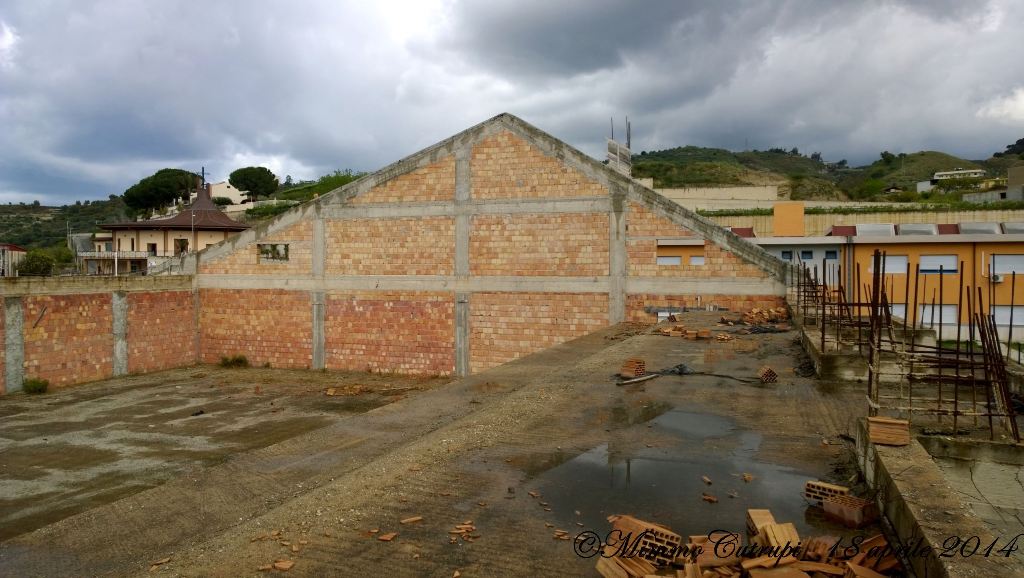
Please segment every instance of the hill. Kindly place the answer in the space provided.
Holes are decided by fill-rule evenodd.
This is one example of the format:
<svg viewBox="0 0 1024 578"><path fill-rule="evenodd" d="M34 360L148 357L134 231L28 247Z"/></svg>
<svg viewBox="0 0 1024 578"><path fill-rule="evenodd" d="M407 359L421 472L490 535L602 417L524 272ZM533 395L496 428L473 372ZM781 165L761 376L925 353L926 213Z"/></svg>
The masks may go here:
<svg viewBox="0 0 1024 578"><path fill-rule="evenodd" d="M0 205L0 242L9 242L28 248L43 248L66 247L67 232L91 232L96 230L98 224L127 220L127 209L120 196L111 195L108 200L76 202L75 204L58 207L50 207L37 204Z"/></svg>
<svg viewBox="0 0 1024 578"><path fill-rule="evenodd" d="M805 199L845 199L846 195L837 186L834 176L838 169L825 164L818 155L804 156L796 150L773 149L766 151L732 152L724 149L697 147L692 145L659 151L645 151L633 156L633 175L638 178L653 178L657 188L671 188L713 185L777 185L782 198Z"/></svg>

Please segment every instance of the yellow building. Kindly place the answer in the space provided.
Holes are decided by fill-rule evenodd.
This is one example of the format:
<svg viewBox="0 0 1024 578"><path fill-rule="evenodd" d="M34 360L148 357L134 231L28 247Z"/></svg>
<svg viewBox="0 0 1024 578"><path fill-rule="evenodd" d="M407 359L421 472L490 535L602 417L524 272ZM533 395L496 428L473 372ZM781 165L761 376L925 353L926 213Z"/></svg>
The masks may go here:
<svg viewBox="0 0 1024 578"><path fill-rule="evenodd" d="M187 210L170 217L101 225L107 232L94 235L95 251L80 252L78 256L83 273L94 275L144 274L147 269L160 263L169 258L205 248L218 243L238 232L247 229L248 225L233 220L220 211L212 202L208 189L203 189Z"/></svg>

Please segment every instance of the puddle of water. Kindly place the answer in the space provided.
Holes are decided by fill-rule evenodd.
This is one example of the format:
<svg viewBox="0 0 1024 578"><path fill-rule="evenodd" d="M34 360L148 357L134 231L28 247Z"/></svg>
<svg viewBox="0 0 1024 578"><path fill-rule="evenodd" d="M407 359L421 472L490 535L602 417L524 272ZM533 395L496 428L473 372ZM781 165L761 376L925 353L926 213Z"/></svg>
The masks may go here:
<svg viewBox="0 0 1024 578"><path fill-rule="evenodd" d="M753 459L762 437L755 432L740 430L729 420L718 416L672 410L650 421L654 431L679 437L686 451L665 447L647 448L626 453L608 444L601 445L538 476L531 485L539 490L563 527L581 529L575 523L602 533L608 530L607 515L628 514L666 525L682 536L704 534L715 529L726 529L744 533L747 508L769 508L778 522L793 522L802 536L844 533L842 528L821 519L802 497L804 482L818 477L794 469ZM735 442L732 450L724 452L700 451L703 442L715 438L727 438ZM704 491L718 498L718 503L707 503L701 498ZM754 478L749 484L742 481L742 473L752 474ZM702 482L702 475L712 479L711 487ZM729 498L729 492L735 492L739 497Z"/></svg>

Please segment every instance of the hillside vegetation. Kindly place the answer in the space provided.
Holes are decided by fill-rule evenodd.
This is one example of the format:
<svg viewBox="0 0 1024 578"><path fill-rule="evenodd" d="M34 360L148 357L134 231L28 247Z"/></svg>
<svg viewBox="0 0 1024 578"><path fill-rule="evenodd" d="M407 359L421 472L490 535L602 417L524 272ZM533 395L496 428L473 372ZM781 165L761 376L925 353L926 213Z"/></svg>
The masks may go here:
<svg viewBox="0 0 1024 578"><path fill-rule="evenodd" d="M867 166L848 168L844 160L830 165L823 162L820 154L803 155L795 148L788 151L778 148L762 151L733 152L724 149L699 147L693 145L657 151L645 151L633 156L633 176L639 178L653 178L656 189L722 185L777 185L780 197L798 200L826 200L915 201L923 200L956 202L960 200L959 193L944 199L930 195L920 198L916 192L916 182L930 179L935 172L959 169L983 168L990 177L1005 177L1008 167L1024 162L1017 154L1000 153L984 161L973 161L936 151L924 151L908 154L881 153L878 160ZM884 193L890 188L902 189L900 193Z"/></svg>

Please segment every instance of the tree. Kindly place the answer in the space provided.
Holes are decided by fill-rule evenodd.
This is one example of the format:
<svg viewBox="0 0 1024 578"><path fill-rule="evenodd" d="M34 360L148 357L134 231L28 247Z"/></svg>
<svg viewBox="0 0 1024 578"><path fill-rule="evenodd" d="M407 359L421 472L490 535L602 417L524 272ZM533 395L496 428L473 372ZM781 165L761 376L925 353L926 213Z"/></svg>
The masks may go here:
<svg viewBox="0 0 1024 578"><path fill-rule="evenodd" d="M212 202L216 205L219 206L228 206L233 204L233 202L230 198L226 197L219 196L212 198Z"/></svg>
<svg viewBox="0 0 1024 578"><path fill-rule="evenodd" d="M142 179L124 192L123 199L131 214L149 214L156 209L175 203L180 199L187 200L191 191L200 177L193 173L179 169L164 168L151 175Z"/></svg>
<svg viewBox="0 0 1024 578"><path fill-rule="evenodd" d="M293 180L291 175L286 175L286 177L284 183L285 186L290 187L293 185Z"/></svg>
<svg viewBox="0 0 1024 578"><path fill-rule="evenodd" d="M22 259L17 266L17 271L20 276L47 276L51 275L56 261L47 252L37 249L31 249Z"/></svg>
<svg viewBox="0 0 1024 578"><path fill-rule="evenodd" d="M254 202L260 197L268 196L274 193L278 187L278 181L275 175L268 169L264 167L245 167L233 171L229 176L229 183L234 187L240 191L245 191Z"/></svg>
<svg viewBox="0 0 1024 578"><path fill-rule="evenodd" d="M822 154L819 152L813 152L810 157L811 160L818 162L822 162Z"/></svg>
<svg viewBox="0 0 1024 578"><path fill-rule="evenodd" d="M884 151L880 154L881 158L885 164L891 164L896 160L896 156L888 151Z"/></svg>

